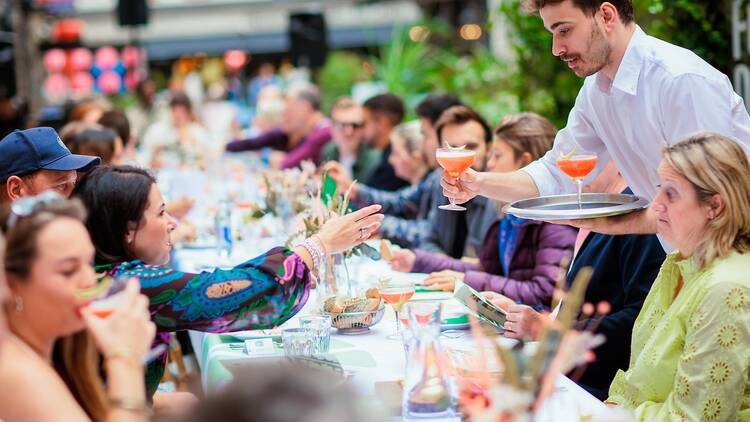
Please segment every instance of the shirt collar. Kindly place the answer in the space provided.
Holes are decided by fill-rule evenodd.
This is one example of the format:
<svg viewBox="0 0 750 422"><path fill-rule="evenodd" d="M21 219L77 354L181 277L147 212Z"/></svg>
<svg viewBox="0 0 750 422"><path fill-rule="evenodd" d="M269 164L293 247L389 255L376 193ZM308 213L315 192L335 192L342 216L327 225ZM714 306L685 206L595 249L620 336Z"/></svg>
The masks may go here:
<svg viewBox="0 0 750 422"><path fill-rule="evenodd" d="M643 63L644 58L639 48L647 39L646 33L636 24L636 28L626 50L613 82L601 71L596 74L596 82L599 89L605 93L610 93L612 88L614 88L622 92L635 96L637 93L638 82Z"/></svg>
<svg viewBox="0 0 750 422"><path fill-rule="evenodd" d="M700 271L697 261L694 257L689 257L684 259L680 259L679 251L675 256L675 263L678 269L684 280L690 279L690 278Z"/></svg>

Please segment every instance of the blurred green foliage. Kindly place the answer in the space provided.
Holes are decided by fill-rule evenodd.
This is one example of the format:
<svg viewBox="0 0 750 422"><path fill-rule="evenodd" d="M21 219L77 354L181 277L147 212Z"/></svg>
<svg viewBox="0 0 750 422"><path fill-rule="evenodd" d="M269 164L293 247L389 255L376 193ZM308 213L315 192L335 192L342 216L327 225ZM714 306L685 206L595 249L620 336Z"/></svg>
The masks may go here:
<svg viewBox="0 0 750 422"><path fill-rule="evenodd" d="M359 60L359 65L342 66L330 61L330 83L320 79L325 97L330 96L328 87L337 84L334 92L338 95L348 92L347 84L362 77L354 68L362 69L362 60L371 63L374 70L372 78L383 82L389 91L401 96L411 108L428 93L437 91L456 93L467 103L479 110L494 125L506 114L521 111L533 111L549 118L559 127L563 127L583 80L571 72L564 63L551 54L551 35L545 30L539 17L522 11L518 0L501 0L499 9L490 14L487 28L496 25L505 28L514 59L507 63L481 45L466 53L463 45L458 45L456 37L444 26L434 22L418 23L431 33L424 41L411 41L407 27L396 30L391 43L380 50L379 55ZM729 0L635 0L634 4L636 20L647 33L661 39L690 49L723 72L728 73L732 66L731 49ZM335 52L329 60L339 60Z"/></svg>

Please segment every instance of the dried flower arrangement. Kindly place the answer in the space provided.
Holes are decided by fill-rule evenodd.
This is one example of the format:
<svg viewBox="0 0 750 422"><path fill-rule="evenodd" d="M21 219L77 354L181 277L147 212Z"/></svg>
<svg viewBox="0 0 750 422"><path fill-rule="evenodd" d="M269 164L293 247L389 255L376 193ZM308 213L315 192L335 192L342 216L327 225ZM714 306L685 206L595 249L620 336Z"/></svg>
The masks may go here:
<svg viewBox="0 0 750 422"><path fill-rule="evenodd" d="M578 273L570 290L564 292L560 281L555 294L556 302L564 298L565 302L556 320L544 319L536 350L530 356L523 352L524 342L520 341L511 348L502 347L487 334L476 319L472 319L472 335L479 345L492 344L491 348L479 347L479 358L474 360L480 367L473 370L480 377L461 380L459 403L462 410L471 422L530 421L533 414L553 392L555 380L558 374L564 374L591 361L593 357L591 350L604 343L604 336L594 333L599 323L589 324L578 330L573 329L580 313L586 288L591 277L592 268L583 268ZM503 368L502 374L494 377L486 366L487 353L494 353ZM607 304L600 304L597 308L595 322L609 311ZM593 304L584 304L583 317L592 316Z"/></svg>

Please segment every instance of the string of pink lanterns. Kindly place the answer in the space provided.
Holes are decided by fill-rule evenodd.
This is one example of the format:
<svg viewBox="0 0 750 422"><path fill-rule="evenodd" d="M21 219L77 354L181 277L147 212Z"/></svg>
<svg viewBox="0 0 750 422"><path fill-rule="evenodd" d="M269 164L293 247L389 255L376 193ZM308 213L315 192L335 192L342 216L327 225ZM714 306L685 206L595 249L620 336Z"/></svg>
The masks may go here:
<svg viewBox="0 0 750 422"><path fill-rule="evenodd" d="M43 65L47 75L43 87L45 98L52 103L61 103L68 99L77 100L87 97L94 93L101 93L105 95L111 95L135 89L139 81L145 77L142 67L145 57L143 50L134 46L126 46L120 51L111 46L104 46L99 48L94 52L86 48L77 48L66 50L56 48L46 51L43 56Z"/></svg>

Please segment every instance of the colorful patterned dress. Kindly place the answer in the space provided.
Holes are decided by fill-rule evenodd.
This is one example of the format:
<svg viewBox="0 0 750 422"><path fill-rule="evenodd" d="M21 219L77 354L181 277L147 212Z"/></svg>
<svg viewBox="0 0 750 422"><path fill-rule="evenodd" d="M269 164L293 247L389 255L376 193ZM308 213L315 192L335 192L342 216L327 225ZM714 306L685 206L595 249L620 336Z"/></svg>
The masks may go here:
<svg viewBox="0 0 750 422"><path fill-rule="evenodd" d="M96 266L101 276L124 277L135 277L140 280L142 293L149 297L151 314L158 331L155 345L169 340L168 333L180 330L195 330L214 333L270 328L280 325L299 311L308 299L310 284L310 273L301 258L288 249L277 247L258 257L245 262L229 270L217 270L196 274L180 272L164 266L147 265L140 261L136 261ZM154 392L163 374L166 363L166 353L161 358L148 366L146 377L149 394Z"/></svg>
<svg viewBox="0 0 750 422"><path fill-rule="evenodd" d="M750 280L747 273L750 268L750 254L733 253L699 270L693 258L679 260L679 252L669 254L650 291L633 328L630 365L628 371L618 371L611 385L607 401L634 410L637 421L750 421ZM675 293L680 276L683 280L683 286L675 298Z"/></svg>

